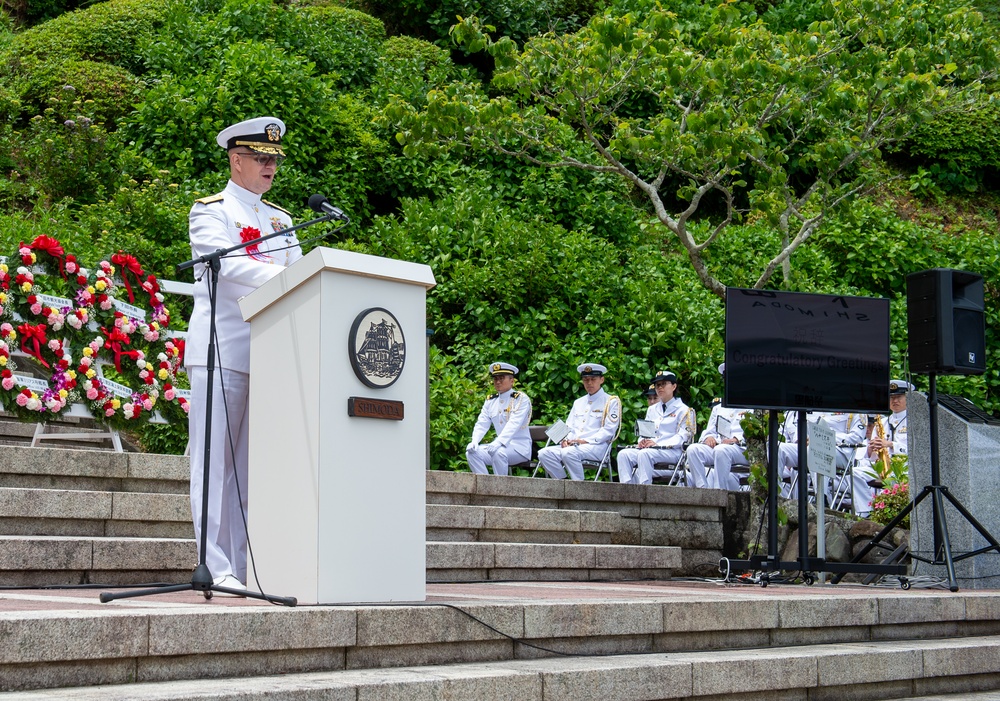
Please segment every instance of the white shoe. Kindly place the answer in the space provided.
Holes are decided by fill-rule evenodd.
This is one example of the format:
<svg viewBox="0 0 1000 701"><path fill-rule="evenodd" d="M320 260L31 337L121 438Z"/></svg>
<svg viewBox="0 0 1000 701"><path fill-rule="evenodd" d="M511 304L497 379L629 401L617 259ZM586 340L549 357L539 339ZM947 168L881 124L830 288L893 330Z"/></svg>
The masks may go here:
<svg viewBox="0 0 1000 701"><path fill-rule="evenodd" d="M217 578L213 581L213 585L223 587L234 590L245 591L246 589L245 585L241 582L233 575L229 574L222 577ZM241 594L213 590L215 595L226 597L233 597L244 596Z"/></svg>

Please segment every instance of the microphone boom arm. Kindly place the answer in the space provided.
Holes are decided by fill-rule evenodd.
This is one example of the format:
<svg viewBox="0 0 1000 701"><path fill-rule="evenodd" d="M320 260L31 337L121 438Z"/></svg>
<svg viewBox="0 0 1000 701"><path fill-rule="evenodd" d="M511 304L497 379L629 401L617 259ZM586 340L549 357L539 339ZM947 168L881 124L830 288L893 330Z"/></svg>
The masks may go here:
<svg viewBox="0 0 1000 701"><path fill-rule="evenodd" d="M334 220L340 217L333 213L328 213L323 216L295 225L249 241L240 243L225 249L219 249L179 264L175 268L178 273L202 263L209 263L222 258L230 253L267 240L290 233L315 224Z"/></svg>

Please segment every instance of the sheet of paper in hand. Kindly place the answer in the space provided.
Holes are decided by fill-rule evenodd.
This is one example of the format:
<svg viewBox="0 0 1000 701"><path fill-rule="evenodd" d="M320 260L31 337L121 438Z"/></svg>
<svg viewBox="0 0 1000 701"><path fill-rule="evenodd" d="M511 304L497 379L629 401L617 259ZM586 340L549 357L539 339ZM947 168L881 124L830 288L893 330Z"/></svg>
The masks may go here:
<svg viewBox="0 0 1000 701"><path fill-rule="evenodd" d="M729 419L719 416L717 422L717 433L723 440L732 437L731 423Z"/></svg>
<svg viewBox="0 0 1000 701"><path fill-rule="evenodd" d="M569 434L570 430L567 424L560 420L556 420L545 432L548 437L553 443L558 444Z"/></svg>
<svg viewBox="0 0 1000 701"><path fill-rule="evenodd" d="M635 433L640 439L645 438L655 438L656 434L656 428L654 422L646 420L641 419L636 420L635 429Z"/></svg>

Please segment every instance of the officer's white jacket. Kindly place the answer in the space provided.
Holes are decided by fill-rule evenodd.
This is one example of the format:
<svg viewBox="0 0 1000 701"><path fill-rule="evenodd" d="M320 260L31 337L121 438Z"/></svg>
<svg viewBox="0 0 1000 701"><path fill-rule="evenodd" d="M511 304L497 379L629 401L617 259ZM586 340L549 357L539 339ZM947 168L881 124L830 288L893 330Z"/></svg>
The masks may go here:
<svg viewBox="0 0 1000 701"><path fill-rule="evenodd" d="M566 421L570 431L567 435L566 439L581 439L590 444L608 444L618 435L621 418L621 403L617 396L607 394L602 387L592 395L586 395L576 400Z"/></svg>
<svg viewBox="0 0 1000 701"><path fill-rule="evenodd" d="M653 422L656 432L655 443L660 447L678 447L691 442L695 428L694 412L677 396L665 403L659 401L648 407L645 420Z"/></svg>
<svg viewBox="0 0 1000 701"><path fill-rule="evenodd" d="M903 411L894 413L889 417L878 415L875 419L882 424L886 441L891 441L893 445L890 450L891 455L905 455L908 451L907 428L907 411L904 409Z"/></svg>
<svg viewBox="0 0 1000 701"><path fill-rule="evenodd" d="M712 406L708 423L698 441L703 442L709 437L714 438L718 443L728 438L737 438L739 445L744 445L744 433L740 422L746 413L747 409L740 409L724 407L720 402ZM719 432L718 424L720 418L727 420L729 424L729 436L722 436Z"/></svg>
<svg viewBox="0 0 1000 701"><path fill-rule="evenodd" d="M238 305L238 301L302 256L294 234L271 239L251 248L248 255L240 256L237 252L221 260L217 299L217 367L249 373L250 324L244 321ZM291 218L287 212L262 200L260 196L229 181L225 190L216 195L198 200L189 213L189 230L192 254L196 257L241 243L243 230L247 227L255 228L262 237L292 225ZM203 266L195 266L195 278L202 278L194 287L194 309L190 320L185 355L185 366L206 366L210 317L209 286L210 276Z"/></svg>
<svg viewBox="0 0 1000 701"><path fill-rule="evenodd" d="M531 416L531 401L523 392L510 390L504 393L492 395L485 401L474 428L472 436L472 444L479 444L492 426L497 433L496 442L504 446L512 448L522 455L531 456L531 441L529 427Z"/></svg>

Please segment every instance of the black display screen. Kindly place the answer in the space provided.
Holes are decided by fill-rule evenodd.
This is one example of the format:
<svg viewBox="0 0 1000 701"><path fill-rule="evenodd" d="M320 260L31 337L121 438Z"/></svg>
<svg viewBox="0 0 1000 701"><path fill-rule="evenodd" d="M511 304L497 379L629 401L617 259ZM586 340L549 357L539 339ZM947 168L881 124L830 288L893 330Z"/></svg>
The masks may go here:
<svg viewBox="0 0 1000 701"><path fill-rule="evenodd" d="M734 288L726 288L726 365L724 379L724 404L731 407L794 410L842 411L876 413L888 411L889 374L889 299Z"/></svg>

